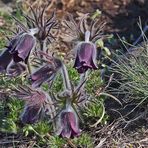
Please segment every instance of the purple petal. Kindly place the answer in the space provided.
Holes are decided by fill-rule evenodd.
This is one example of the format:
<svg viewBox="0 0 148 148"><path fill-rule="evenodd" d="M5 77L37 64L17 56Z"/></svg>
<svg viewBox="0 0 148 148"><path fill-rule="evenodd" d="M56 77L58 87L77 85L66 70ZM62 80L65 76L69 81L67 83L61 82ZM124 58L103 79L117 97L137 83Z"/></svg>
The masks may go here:
<svg viewBox="0 0 148 148"><path fill-rule="evenodd" d="M82 43L79 50L78 49L78 54L77 52L80 61L84 61L86 63L90 62L90 60L93 55L93 50L95 50L93 45L89 43Z"/></svg>
<svg viewBox="0 0 148 148"><path fill-rule="evenodd" d="M71 112L62 112L61 117L61 126L63 129L60 134L62 137L70 138L71 136L74 137L72 136L77 136L81 133L80 132L78 125L77 120L75 113Z"/></svg>
<svg viewBox="0 0 148 148"><path fill-rule="evenodd" d="M70 138L71 136L72 131L70 129L66 128L65 127L62 131L61 136L64 138Z"/></svg>
<svg viewBox="0 0 148 148"><path fill-rule="evenodd" d="M14 36L16 37L11 38L11 39L6 47L11 51L9 52L13 52L13 49L14 51L16 47L19 43L19 35Z"/></svg>
<svg viewBox="0 0 148 148"><path fill-rule="evenodd" d="M0 58L0 72L4 70L6 70L6 69L8 65L11 61L12 59L12 55L9 53L9 49L6 49L1 53Z"/></svg>
<svg viewBox="0 0 148 148"><path fill-rule="evenodd" d="M89 69L97 69L97 67L95 63L96 57L96 50L95 45L94 45L91 43L82 43L78 46L76 58L74 66L78 71L79 73L83 73L87 71Z"/></svg>
<svg viewBox="0 0 148 148"><path fill-rule="evenodd" d="M91 63L92 69L97 70L95 69L99 69L98 68L95 62L94 63L94 59L91 59Z"/></svg>
<svg viewBox="0 0 148 148"><path fill-rule="evenodd" d="M68 118L69 114L68 116L69 112L63 112L61 115L61 119L62 121L61 126L63 126L63 131L62 129L61 136L63 137L70 138L71 136L72 130L70 126L69 116Z"/></svg>
<svg viewBox="0 0 148 148"><path fill-rule="evenodd" d="M13 54L13 58L15 62L18 62L23 61L27 62L26 60L28 57L35 44L35 40L34 37L28 34L24 34L20 36L18 44L13 52L12 50L11 53Z"/></svg>
<svg viewBox="0 0 148 148"><path fill-rule="evenodd" d="M80 133L80 132L77 121L76 116L74 113L70 112L69 111L68 118L70 119L68 119L70 122L71 127L73 131L73 133L77 134Z"/></svg>
<svg viewBox="0 0 148 148"><path fill-rule="evenodd" d="M42 109L38 106L26 106L23 113L22 113L21 117L21 121L25 124L32 124L38 121L41 117L42 113Z"/></svg>
<svg viewBox="0 0 148 148"><path fill-rule="evenodd" d="M39 85L43 85L41 84L48 81L51 81L55 76L55 71L53 67L49 65L46 65L44 66L39 69L34 73L31 75L29 79L30 79L32 83L32 87L34 87L35 88L41 86Z"/></svg>

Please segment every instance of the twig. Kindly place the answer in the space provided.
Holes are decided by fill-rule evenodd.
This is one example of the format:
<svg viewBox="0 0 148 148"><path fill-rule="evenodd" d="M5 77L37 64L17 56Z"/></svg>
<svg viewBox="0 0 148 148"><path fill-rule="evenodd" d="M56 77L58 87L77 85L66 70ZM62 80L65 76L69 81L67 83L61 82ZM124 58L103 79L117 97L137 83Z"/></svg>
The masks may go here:
<svg viewBox="0 0 148 148"><path fill-rule="evenodd" d="M69 145L73 148L77 148L74 144L70 139L66 138L67 141Z"/></svg>

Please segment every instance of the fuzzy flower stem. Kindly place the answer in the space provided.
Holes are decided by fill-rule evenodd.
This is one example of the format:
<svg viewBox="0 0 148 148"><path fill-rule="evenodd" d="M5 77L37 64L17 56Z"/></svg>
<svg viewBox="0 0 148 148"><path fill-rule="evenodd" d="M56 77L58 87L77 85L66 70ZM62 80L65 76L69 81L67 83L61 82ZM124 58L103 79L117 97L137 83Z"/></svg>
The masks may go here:
<svg viewBox="0 0 148 148"><path fill-rule="evenodd" d="M40 50L44 52L47 52L46 42L46 38L45 40L40 40L39 43L40 46ZM40 55L40 59L41 58L44 56ZM43 64L43 62L40 63Z"/></svg>
<svg viewBox="0 0 148 148"><path fill-rule="evenodd" d="M71 86L69 77L67 69L65 65L63 63L62 66L61 70L64 84L65 89L70 90L71 90Z"/></svg>
<svg viewBox="0 0 148 148"><path fill-rule="evenodd" d="M46 39L39 42L40 44L40 50L44 52L46 51L46 40Z"/></svg>
<svg viewBox="0 0 148 148"><path fill-rule="evenodd" d="M29 60L28 58L27 66L29 74L31 74L32 73L31 68L31 66L29 62Z"/></svg>
<svg viewBox="0 0 148 148"><path fill-rule="evenodd" d="M87 77L88 73L88 71L86 71L86 72L81 74L80 76L80 80L76 89L77 92L84 89L85 85L85 81Z"/></svg>
<svg viewBox="0 0 148 148"><path fill-rule="evenodd" d="M85 42L89 42L90 38L90 31L87 30L85 33Z"/></svg>
<svg viewBox="0 0 148 148"><path fill-rule="evenodd" d="M54 107L52 99L48 96L47 99L50 103L49 102L48 106L51 111L51 117L53 120L53 126L54 132L56 130L56 126L55 128L56 124L54 117L56 116L55 111L55 107Z"/></svg>

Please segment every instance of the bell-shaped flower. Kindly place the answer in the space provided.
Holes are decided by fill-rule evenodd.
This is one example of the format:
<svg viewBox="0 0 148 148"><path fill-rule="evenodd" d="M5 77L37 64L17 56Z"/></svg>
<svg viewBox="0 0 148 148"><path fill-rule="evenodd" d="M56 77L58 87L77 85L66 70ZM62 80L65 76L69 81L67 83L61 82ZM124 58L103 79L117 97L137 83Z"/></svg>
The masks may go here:
<svg viewBox="0 0 148 148"><path fill-rule="evenodd" d="M26 65L22 63L18 62L20 63L16 63L12 60L8 66L6 70L6 73L10 76L15 77L21 75L26 69Z"/></svg>
<svg viewBox="0 0 148 148"><path fill-rule="evenodd" d="M69 138L73 137L72 138L76 136L79 136L81 131L79 128L78 117L76 113L72 107L73 106L69 105L65 108L67 109L62 110L59 115L57 123L57 135L58 135L64 138Z"/></svg>
<svg viewBox="0 0 148 148"><path fill-rule="evenodd" d="M79 43L76 49L76 57L74 67L75 68L77 69L78 73L84 73L89 69L95 69L93 70L97 69L96 60L96 47L93 43L89 42L82 42L80 43Z"/></svg>
<svg viewBox="0 0 148 148"><path fill-rule="evenodd" d="M49 59L47 59L46 64L40 68L32 74L31 74L29 78L31 81L32 87L35 88L39 87L45 82L52 83L52 81L56 75L59 69L61 68L62 64L61 60L58 59L54 57L47 55L49 54L43 53L44 56L50 57L50 59L52 61L48 61Z"/></svg>
<svg viewBox="0 0 148 148"><path fill-rule="evenodd" d="M16 94L16 96L25 101L26 102L24 110L21 116L21 119L22 123L27 124L32 124L40 120L41 116L42 118L45 112L44 107L46 103L47 99L47 97L45 93L43 91L39 90L35 90L29 87L24 87L26 86L22 87L21 87L17 90L15 90Z"/></svg>
<svg viewBox="0 0 148 148"><path fill-rule="evenodd" d="M42 106L37 105L33 106L27 105L29 106L25 106L24 110L21 116L21 119L22 123L27 124L32 124L37 122L44 116L44 112L42 108L40 107Z"/></svg>
<svg viewBox="0 0 148 148"><path fill-rule="evenodd" d="M14 63L15 61L16 63L21 61L25 61L23 62L27 63L28 58L31 51L34 47L36 42L35 37L30 33L31 34L27 33L24 33L18 36L16 41L15 42L16 46L10 49L10 52L13 56Z"/></svg>
<svg viewBox="0 0 148 148"><path fill-rule="evenodd" d="M5 49L4 52L3 50L0 56L0 72L5 71L7 67L11 61L12 60L12 56L9 51L9 49Z"/></svg>
<svg viewBox="0 0 148 148"><path fill-rule="evenodd" d="M46 64L48 65L46 65L42 67L32 74L29 78L31 81L32 87L35 88L39 87L43 84L41 83L48 82L49 82L54 79L56 73L55 72L54 68L50 65Z"/></svg>

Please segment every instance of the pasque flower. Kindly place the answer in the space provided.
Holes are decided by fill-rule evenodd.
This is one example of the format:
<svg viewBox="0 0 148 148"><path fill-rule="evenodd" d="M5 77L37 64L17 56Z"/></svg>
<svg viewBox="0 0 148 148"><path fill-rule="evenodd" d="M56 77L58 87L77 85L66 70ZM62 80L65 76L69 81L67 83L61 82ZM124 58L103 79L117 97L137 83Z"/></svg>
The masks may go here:
<svg viewBox="0 0 148 148"><path fill-rule="evenodd" d="M59 115L59 116L57 124L57 135L58 135L64 138L69 138L77 136L79 136L81 131L79 128L78 119L78 117L76 113L70 104L67 104L66 109L62 110L60 114Z"/></svg>
<svg viewBox="0 0 148 148"><path fill-rule="evenodd" d="M44 66L38 69L37 71L30 75L29 79L31 80L32 87L36 88L39 87L41 87L39 86L43 84L42 83L46 82L50 82L55 76L56 73L53 67L52 66L47 64L47 65Z"/></svg>
<svg viewBox="0 0 148 148"><path fill-rule="evenodd" d="M10 53L12 54L14 62L16 62L16 63L21 61L25 61L23 62L27 63L28 58L31 51L34 47L36 42L35 38L32 34L28 33L25 33L18 35L16 40L15 41L15 45L17 45L11 48L10 49Z"/></svg>
<svg viewBox="0 0 148 148"><path fill-rule="evenodd" d="M44 60L45 63L46 61L45 65L40 68L33 73L29 76L29 81L30 79L33 88L36 88L41 86L44 82L48 82L48 83L52 82L52 81L56 75L59 69L61 68L62 64L61 60L49 55L48 54L43 52L39 52L39 56L42 55L42 57Z"/></svg>
<svg viewBox="0 0 148 148"><path fill-rule="evenodd" d="M0 56L0 72L5 71L7 67L11 61L12 60L12 56L9 51L10 50L6 48L5 50L4 48L4 52L3 50Z"/></svg>
<svg viewBox="0 0 148 148"><path fill-rule="evenodd" d="M93 70L97 69L96 62L96 48L95 44L94 44L90 42L89 43L89 38L90 32L86 32L85 37L85 42L82 42L77 45L76 50L76 57L74 66L77 70L79 73L83 73L87 71L89 69L95 69Z"/></svg>
<svg viewBox="0 0 148 148"><path fill-rule="evenodd" d="M68 19L64 20L64 25L68 31L67 31L66 35L62 37L64 40L65 41L71 41L75 43L76 43L75 50L76 55L75 58L75 62L74 66L77 70L80 73L84 73L89 69L97 69L96 62L96 43L98 39L102 39L107 37L104 35L103 34L103 29L105 25L105 23L100 22L100 20L99 18L95 18L95 19L91 17L87 14L83 14L85 15L81 17L83 18L80 18L79 22L75 21L72 15L68 15Z"/></svg>
<svg viewBox="0 0 148 148"><path fill-rule="evenodd" d="M41 116L42 118L44 114L44 107L47 100L46 94L43 91L39 90L35 90L29 87L25 86L21 87L17 90L15 90L16 96L25 101L26 102L24 110L21 116L21 119L22 123L27 124L32 124L40 120Z"/></svg>
<svg viewBox="0 0 148 148"><path fill-rule="evenodd" d="M30 34L32 33L21 33L23 32L19 33L9 40L9 43L1 54L0 57L0 72L6 70L7 73L12 76L17 76L22 73L25 69L25 65L24 65L21 63L20 62L22 61L26 63L28 63L27 62L29 55L35 44L35 39L33 35Z"/></svg>

